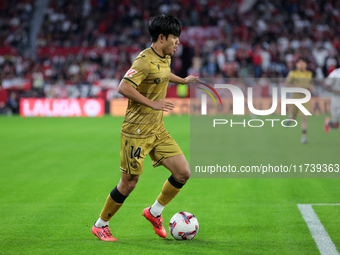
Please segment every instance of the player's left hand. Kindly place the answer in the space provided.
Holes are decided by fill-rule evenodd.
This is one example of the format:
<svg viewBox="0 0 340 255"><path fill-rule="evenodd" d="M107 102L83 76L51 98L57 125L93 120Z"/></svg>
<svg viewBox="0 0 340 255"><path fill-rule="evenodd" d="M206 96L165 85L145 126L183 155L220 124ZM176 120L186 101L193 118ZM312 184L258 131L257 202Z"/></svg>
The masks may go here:
<svg viewBox="0 0 340 255"><path fill-rule="evenodd" d="M184 84L192 83L196 84L194 83L198 83L201 82L199 78L192 75L190 75L185 78L184 79L185 83L184 81Z"/></svg>

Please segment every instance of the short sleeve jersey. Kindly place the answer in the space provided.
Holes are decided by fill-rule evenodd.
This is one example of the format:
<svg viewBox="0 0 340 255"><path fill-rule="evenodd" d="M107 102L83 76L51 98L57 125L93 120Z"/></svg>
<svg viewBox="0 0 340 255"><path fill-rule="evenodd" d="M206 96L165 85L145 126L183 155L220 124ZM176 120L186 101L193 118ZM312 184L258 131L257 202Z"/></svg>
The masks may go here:
<svg viewBox="0 0 340 255"><path fill-rule="evenodd" d="M303 71L295 70L291 70L288 74L287 78L287 82L291 84L295 87L298 87L308 89L310 86L313 76L313 75L312 71L308 70L301 72ZM304 98L305 96L304 94L298 93L293 93L293 98L298 98L300 97Z"/></svg>
<svg viewBox="0 0 340 255"><path fill-rule="evenodd" d="M325 81L326 85L330 86L335 90L340 90L340 68L336 68L338 69L333 70L329 75ZM340 104L340 95L335 93L332 93L331 99L332 97L332 103L335 103Z"/></svg>
<svg viewBox="0 0 340 255"><path fill-rule="evenodd" d="M156 101L161 99L165 99L171 71L170 66L171 60L170 56L161 57L151 48L147 48L138 55L131 67L124 76L123 80L131 85L140 93L144 96L153 101ZM163 111L159 110L154 110L135 101L129 99L128 105L121 131L124 135L132 137L139 137L141 138L151 136L158 132L160 132L165 129L163 121Z"/></svg>

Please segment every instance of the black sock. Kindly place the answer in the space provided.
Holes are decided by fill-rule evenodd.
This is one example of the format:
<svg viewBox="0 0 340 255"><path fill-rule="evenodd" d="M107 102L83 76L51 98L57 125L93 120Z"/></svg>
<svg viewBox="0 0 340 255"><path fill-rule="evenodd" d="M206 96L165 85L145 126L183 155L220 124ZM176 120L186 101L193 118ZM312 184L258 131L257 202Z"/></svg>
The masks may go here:
<svg viewBox="0 0 340 255"><path fill-rule="evenodd" d="M176 188L180 189L182 188L184 184L179 182L171 175L168 179L168 180L172 186L174 186Z"/></svg>
<svg viewBox="0 0 340 255"><path fill-rule="evenodd" d="M118 191L117 186L111 191L110 195L113 200L117 203L123 203L127 197L128 196L125 196Z"/></svg>

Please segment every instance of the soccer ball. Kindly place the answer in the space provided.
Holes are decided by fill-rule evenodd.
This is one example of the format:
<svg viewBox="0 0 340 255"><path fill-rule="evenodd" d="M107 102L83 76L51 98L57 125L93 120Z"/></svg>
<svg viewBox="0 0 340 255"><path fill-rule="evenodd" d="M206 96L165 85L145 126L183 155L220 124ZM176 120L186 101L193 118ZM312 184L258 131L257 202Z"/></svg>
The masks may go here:
<svg viewBox="0 0 340 255"><path fill-rule="evenodd" d="M172 236L177 240L191 240L195 237L198 232L199 226L197 218L192 214L188 212L177 212L171 219L169 225L169 229Z"/></svg>

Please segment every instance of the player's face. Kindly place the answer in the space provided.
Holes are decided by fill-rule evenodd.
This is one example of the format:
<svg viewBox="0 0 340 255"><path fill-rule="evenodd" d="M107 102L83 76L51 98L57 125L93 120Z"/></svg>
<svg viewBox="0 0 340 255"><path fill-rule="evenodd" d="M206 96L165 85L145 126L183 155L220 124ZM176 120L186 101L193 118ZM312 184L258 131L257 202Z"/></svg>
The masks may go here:
<svg viewBox="0 0 340 255"><path fill-rule="evenodd" d="M169 35L166 41L165 42L164 47L164 51L165 55L169 55L171 56L175 53L177 48L179 44L179 38L177 36L170 34Z"/></svg>
<svg viewBox="0 0 340 255"><path fill-rule="evenodd" d="M301 71L302 71L306 70L307 66L307 63L304 61L301 60L297 62L296 65L297 69Z"/></svg>

